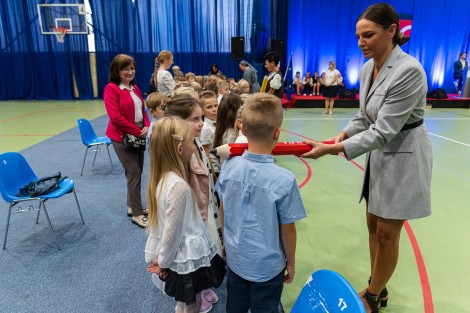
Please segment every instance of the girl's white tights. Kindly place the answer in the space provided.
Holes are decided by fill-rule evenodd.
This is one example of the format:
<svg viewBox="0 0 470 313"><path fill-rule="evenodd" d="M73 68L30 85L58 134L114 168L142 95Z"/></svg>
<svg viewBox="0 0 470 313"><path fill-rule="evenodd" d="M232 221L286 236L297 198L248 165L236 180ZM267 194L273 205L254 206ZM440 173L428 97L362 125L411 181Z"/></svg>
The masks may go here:
<svg viewBox="0 0 470 313"><path fill-rule="evenodd" d="M198 313L200 312L201 300L201 293L197 293L199 294L196 294L196 302L190 305L188 305L182 302L177 302L175 313Z"/></svg>

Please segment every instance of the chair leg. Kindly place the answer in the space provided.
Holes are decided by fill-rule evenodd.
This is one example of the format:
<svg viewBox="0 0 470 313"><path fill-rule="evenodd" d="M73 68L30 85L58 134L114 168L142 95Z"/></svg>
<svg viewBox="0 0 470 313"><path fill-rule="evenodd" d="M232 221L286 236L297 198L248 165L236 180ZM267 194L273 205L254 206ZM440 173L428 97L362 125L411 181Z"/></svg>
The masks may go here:
<svg viewBox="0 0 470 313"><path fill-rule="evenodd" d="M14 204L12 203L10 203L6 226L4 239L3 246L3 250L7 249L6 248L7 234L8 236L9 224L11 215L11 211Z"/></svg>
<svg viewBox="0 0 470 313"><path fill-rule="evenodd" d="M85 151L85 154L83 162L80 176L82 176L83 171L87 155L87 152L89 148L88 146Z"/></svg>
<svg viewBox="0 0 470 313"><path fill-rule="evenodd" d="M49 217L44 201L41 201L42 206L44 207L44 211L49 225L55 242L58 250L62 250L61 249L58 243L54 230Z"/></svg>
<svg viewBox="0 0 470 313"><path fill-rule="evenodd" d="M107 143L106 146L106 147L109 158L112 168L113 170L113 165L112 161L108 147Z"/></svg>
<svg viewBox="0 0 470 313"><path fill-rule="evenodd" d="M41 201L39 198L38 202L39 200L39 206L36 219L36 224L38 224L40 213L41 205Z"/></svg>
<svg viewBox="0 0 470 313"><path fill-rule="evenodd" d="M99 147L99 145L95 146L95 151L94 158L92 166L94 167L95 162L97 154Z"/></svg>
<svg viewBox="0 0 470 313"><path fill-rule="evenodd" d="M73 192L77 206L81 219L83 224L85 224L82 213L81 208L79 204L79 203L75 190L75 188L73 188Z"/></svg>

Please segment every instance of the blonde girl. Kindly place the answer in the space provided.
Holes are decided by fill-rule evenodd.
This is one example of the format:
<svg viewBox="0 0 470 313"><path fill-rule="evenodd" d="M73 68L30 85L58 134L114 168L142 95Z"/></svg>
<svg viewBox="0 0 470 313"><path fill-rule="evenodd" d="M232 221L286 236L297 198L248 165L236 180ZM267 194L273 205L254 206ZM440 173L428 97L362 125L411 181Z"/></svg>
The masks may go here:
<svg viewBox="0 0 470 313"><path fill-rule="evenodd" d="M224 271L224 261L217 253L217 249L198 212L191 188L186 181L186 172L183 164L189 162L193 154L194 133L191 127L187 122L176 117L161 119L156 123L151 137L150 172L148 188L148 198L149 210L148 231L149 235L145 249L145 260L149 262L148 271L153 274L152 279L155 285L166 294L177 300L176 313L199 313L201 305L201 291L219 285L223 279Z"/></svg>
<svg viewBox="0 0 470 313"><path fill-rule="evenodd" d="M189 122L193 129L195 137L193 148L194 152L191 161L187 168L188 178L188 182L194 192L195 199L199 209L202 218L214 241L217 248L217 252L222 255L220 236L220 224L219 209L215 193L213 177L209 160L199 140L203 126L202 113L202 109L198 101L190 95L182 94L173 97L167 104L165 112L165 116L177 116ZM202 294L203 301L201 307L201 312L208 312L214 303L218 301L217 295L211 290L205 290Z"/></svg>

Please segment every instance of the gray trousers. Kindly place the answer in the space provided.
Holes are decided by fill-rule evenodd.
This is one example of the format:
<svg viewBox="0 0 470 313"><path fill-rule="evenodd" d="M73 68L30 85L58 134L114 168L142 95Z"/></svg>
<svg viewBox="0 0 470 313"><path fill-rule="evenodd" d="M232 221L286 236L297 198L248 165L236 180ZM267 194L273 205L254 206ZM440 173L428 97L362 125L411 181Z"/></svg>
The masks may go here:
<svg viewBox="0 0 470 313"><path fill-rule="evenodd" d="M143 210L141 194L141 180L143 168L144 160L144 152L133 152L127 151L122 147L122 143L112 140L112 144L115 151L124 169L127 182L127 206L132 209L133 216L138 216L143 215Z"/></svg>

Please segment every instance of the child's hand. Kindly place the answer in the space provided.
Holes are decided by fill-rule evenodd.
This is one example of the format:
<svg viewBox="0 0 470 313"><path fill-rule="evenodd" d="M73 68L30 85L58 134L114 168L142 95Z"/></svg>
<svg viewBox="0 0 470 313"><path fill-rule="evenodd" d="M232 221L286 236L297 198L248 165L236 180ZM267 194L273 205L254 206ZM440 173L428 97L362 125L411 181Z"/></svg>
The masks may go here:
<svg viewBox="0 0 470 313"><path fill-rule="evenodd" d="M158 258L154 258L150 260L150 264L148 266L147 271L150 273L160 275L161 271L162 271L158 263Z"/></svg>
<svg viewBox="0 0 470 313"><path fill-rule="evenodd" d="M222 243L222 256L225 262L226 260L227 262L227 259L225 247L224 243Z"/></svg>
<svg viewBox="0 0 470 313"><path fill-rule="evenodd" d="M286 269L287 273L285 273L284 278L284 283L286 283L288 284L292 282L295 275L295 266L293 265L287 265Z"/></svg>
<svg viewBox="0 0 470 313"><path fill-rule="evenodd" d="M158 262L158 258L154 258L150 260L150 264L148 265L147 270L149 273L158 275L159 277L162 281L166 281L169 275L169 273L167 269L163 269L159 266Z"/></svg>

